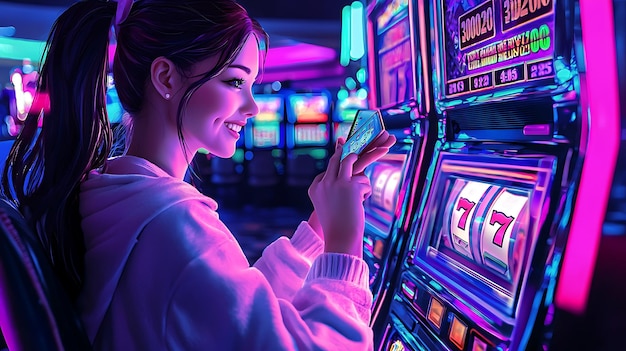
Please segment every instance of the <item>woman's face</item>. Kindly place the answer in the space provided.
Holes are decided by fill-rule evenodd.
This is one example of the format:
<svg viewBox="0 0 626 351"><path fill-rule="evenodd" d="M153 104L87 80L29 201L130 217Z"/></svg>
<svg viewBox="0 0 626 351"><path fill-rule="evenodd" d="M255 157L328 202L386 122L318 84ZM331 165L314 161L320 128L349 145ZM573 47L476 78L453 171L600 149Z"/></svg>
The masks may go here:
<svg viewBox="0 0 626 351"><path fill-rule="evenodd" d="M231 64L221 74L205 83L197 89L190 99L183 116L182 132L186 142L191 151L196 151L200 148L204 148L214 155L225 158L233 156L236 148L236 142L242 136L240 132L248 119L256 115L259 111L252 95L252 86L257 76L259 69L259 52L257 40L254 35L250 35L245 42L240 53ZM201 76L212 69L215 63L214 59L208 59L195 65L192 70L191 77Z"/></svg>

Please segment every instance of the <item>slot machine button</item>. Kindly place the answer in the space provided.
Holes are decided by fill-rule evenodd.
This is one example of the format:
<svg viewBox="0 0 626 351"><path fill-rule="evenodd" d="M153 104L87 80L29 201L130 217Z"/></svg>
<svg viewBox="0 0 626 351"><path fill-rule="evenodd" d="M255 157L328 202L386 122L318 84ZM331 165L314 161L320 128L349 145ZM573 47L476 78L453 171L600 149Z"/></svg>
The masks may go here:
<svg viewBox="0 0 626 351"><path fill-rule="evenodd" d="M474 337L474 338L471 351L487 351L487 343L477 337Z"/></svg>
<svg viewBox="0 0 626 351"><path fill-rule="evenodd" d="M435 298L431 297L431 301L429 306L428 315L428 320L439 330L442 324L444 313L445 315L445 309L444 305Z"/></svg>
<svg viewBox="0 0 626 351"><path fill-rule="evenodd" d="M449 338L460 350L464 349L465 342L465 338L467 331L467 325L460 320L454 315L451 323L450 330Z"/></svg>
<svg viewBox="0 0 626 351"><path fill-rule="evenodd" d="M416 285L412 282L406 279L402 279L401 289L403 293L409 300L409 301L413 301L416 295L417 290Z"/></svg>

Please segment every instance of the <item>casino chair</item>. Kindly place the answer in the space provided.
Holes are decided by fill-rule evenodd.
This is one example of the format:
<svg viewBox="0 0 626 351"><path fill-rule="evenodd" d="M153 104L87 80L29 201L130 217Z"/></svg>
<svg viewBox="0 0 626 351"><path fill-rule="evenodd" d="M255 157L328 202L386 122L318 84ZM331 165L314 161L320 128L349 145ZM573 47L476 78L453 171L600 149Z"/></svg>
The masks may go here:
<svg viewBox="0 0 626 351"><path fill-rule="evenodd" d="M77 313L54 273L41 245L19 212L6 199L0 199L0 327L9 351L34 350L91 350L91 346ZM0 351L2 343L0 337Z"/></svg>

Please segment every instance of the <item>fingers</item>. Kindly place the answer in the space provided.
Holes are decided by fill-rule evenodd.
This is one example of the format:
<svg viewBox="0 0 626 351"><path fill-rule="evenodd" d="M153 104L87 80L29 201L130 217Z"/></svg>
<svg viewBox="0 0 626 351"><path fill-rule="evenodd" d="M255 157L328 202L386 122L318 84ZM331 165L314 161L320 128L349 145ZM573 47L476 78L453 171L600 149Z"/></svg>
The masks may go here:
<svg viewBox="0 0 626 351"><path fill-rule="evenodd" d="M354 164L353 169L354 174L358 174L364 172L365 168L389 152L389 148L385 147L386 148L376 148L366 153L362 154Z"/></svg>
<svg viewBox="0 0 626 351"><path fill-rule="evenodd" d="M371 194L372 192L370 179L367 176L363 175L354 175L352 178L353 181L359 184L359 189L363 200L367 199Z"/></svg>
<svg viewBox="0 0 626 351"><path fill-rule="evenodd" d="M391 135L385 130L381 135L376 138L371 147L366 150L366 152L362 153L353 168L353 172L356 174L363 172L365 168L383 156L388 153L390 147L394 145L396 141L395 136Z"/></svg>
<svg viewBox="0 0 626 351"><path fill-rule="evenodd" d="M339 167L338 178L341 179L347 180L351 178L353 173L353 167L355 163L358 159L358 156L353 153L345 157L340 163Z"/></svg>
<svg viewBox="0 0 626 351"><path fill-rule="evenodd" d="M319 184L322 180L325 174L325 172L322 172L316 176L309 187L308 192L309 198L312 198L312 194L314 194Z"/></svg>
<svg viewBox="0 0 626 351"><path fill-rule="evenodd" d="M339 138L336 145L334 154L329 158L329 160L326 172L327 173L331 176L337 176L339 169L341 160L340 159L342 151L342 148L345 142L345 138Z"/></svg>

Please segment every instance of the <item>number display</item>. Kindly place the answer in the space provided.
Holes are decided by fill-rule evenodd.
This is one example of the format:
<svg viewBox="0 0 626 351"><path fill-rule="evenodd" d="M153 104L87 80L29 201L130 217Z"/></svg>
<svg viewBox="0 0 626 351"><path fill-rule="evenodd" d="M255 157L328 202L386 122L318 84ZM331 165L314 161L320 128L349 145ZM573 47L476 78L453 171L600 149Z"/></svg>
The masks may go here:
<svg viewBox="0 0 626 351"><path fill-rule="evenodd" d="M489 0L467 12L459 17L460 39L460 46L462 50L470 46L485 40L491 38L495 35L494 16L494 11L493 0Z"/></svg>
<svg viewBox="0 0 626 351"><path fill-rule="evenodd" d="M484 264L489 267L502 274L510 274L511 263L513 258L511 252L521 250L513 246L519 243L514 240L517 233L514 233L515 223L527 219L519 217L528 202L528 197L514 194L506 190L504 190L499 193L489 209L483 224L483 229L481 235L481 255Z"/></svg>
<svg viewBox="0 0 626 351"><path fill-rule="evenodd" d="M459 94L466 92L470 90L469 78L464 79L448 83L447 86L448 95L452 95Z"/></svg>
<svg viewBox="0 0 626 351"><path fill-rule="evenodd" d="M527 66L527 75L529 80L538 79L546 77L550 77L554 76L553 63L552 58L547 60L543 60L538 62L528 63Z"/></svg>
<svg viewBox="0 0 626 351"><path fill-rule="evenodd" d="M525 73L524 64L514 66L501 69L495 71L495 85L498 86L509 84L516 82L525 80Z"/></svg>
<svg viewBox="0 0 626 351"><path fill-rule="evenodd" d="M490 72L488 73L482 74L471 77L470 80L472 84L471 89L474 90L478 90L492 87L493 85L492 73Z"/></svg>
<svg viewBox="0 0 626 351"><path fill-rule="evenodd" d="M504 32L515 27L529 22L544 15L552 12L553 2L552 0L504 0L502 3L502 27Z"/></svg>
<svg viewBox="0 0 626 351"><path fill-rule="evenodd" d="M474 181L468 181L463 188L455 201L451 217L450 228L453 248L458 252L466 256L473 258L470 244L471 240L470 235L472 225L476 209L481 200L490 187L488 184Z"/></svg>

